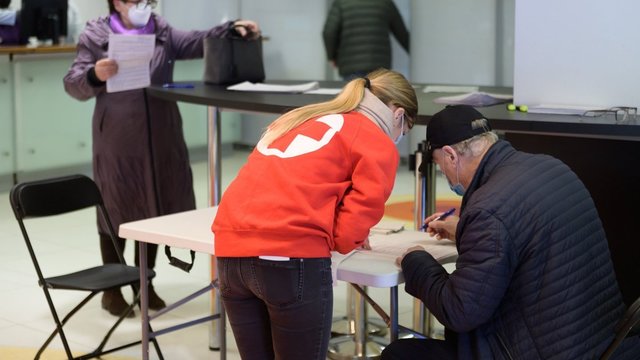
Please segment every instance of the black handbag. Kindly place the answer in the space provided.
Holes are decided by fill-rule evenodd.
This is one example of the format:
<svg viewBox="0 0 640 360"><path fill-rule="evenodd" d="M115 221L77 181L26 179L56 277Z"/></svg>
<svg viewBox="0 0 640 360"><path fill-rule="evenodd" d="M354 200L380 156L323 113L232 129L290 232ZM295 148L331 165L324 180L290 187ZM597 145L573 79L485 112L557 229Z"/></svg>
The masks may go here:
<svg viewBox="0 0 640 360"><path fill-rule="evenodd" d="M224 38L209 37L204 39L204 59L205 65L204 82L211 84L233 84L245 81L256 82L262 82L265 78L262 50L262 38L246 39L236 35L232 35Z"/></svg>

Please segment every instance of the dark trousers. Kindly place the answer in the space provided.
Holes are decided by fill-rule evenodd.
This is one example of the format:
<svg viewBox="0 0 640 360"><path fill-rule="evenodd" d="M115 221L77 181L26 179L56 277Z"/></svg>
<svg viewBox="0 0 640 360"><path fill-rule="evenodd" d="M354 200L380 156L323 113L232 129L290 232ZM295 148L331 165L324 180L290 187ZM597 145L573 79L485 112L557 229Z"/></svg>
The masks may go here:
<svg viewBox="0 0 640 360"><path fill-rule="evenodd" d="M403 339L395 341L385 348L382 353L381 360L421 359L422 360L446 360L450 359L453 360L457 358L457 334L445 328L445 340L431 339Z"/></svg>
<svg viewBox="0 0 640 360"><path fill-rule="evenodd" d="M431 339L401 339L391 343L383 350L381 360L407 360L411 359L430 360L453 360L457 358L456 344L452 341Z"/></svg>
<svg viewBox="0 0 640 360"><path fill-rule="evenodd" d="M100 233L100 244L102 259L104 264L111 263L118 263L119 261L117 254L114 248L110 236ZM149 269L153 269L155 267L158 245L156 244L147 244L147 264ZM121 252L124 253L125 243L126 240L118 237L116 243ZM135 247L135 259L134 261L135 265L139 267L139 249L136 242L132 242Z"/></svg>
<svg viewBox="0 0 640 360"><path fill-rule="evenodd" d="M232 258L218 257L217 262L221 296L242 360L276 359L281 360L326 360L332 322L333 292L330 258L294 259L287 261L277 261L265 260L254 257L246 258Z"/></svg>

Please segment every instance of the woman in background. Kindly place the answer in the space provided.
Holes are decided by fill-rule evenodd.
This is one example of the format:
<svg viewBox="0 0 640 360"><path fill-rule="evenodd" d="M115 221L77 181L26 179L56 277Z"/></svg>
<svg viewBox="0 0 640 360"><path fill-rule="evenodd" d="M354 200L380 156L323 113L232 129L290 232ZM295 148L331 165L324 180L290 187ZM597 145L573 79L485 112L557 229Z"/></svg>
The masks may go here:
<svg viewBox="0 0 640 360"><path fill-rule="evenodd" d="M9 8L11 4L11 0L0 0L0 45L15 45L25 43L21 39L19 19L19 12Z"/></svg>
<svg viewBox="0 0 640 360"><path fill-rule="evenodd" d="M203 57L203 39L207 37L223 37L234 31L243 36L251 36L259 33L258 25L251 21L230 21L206 31L179 31L170 26L165 19L152 12L158 3L154 0L108 0L109 15L88 22L78 40L77 55L64 81L65 91L82 102L96 97L92 128L93 138L93 176L101 191L113 224L116 230L121 223L193 209L195 204L191 169L182 130L182 120L176 103L147 96L143 89L106 93L106 81L118 72L118 65L115 60L107 58L110 34L123 34L128 35L155 34L155 51L150 64L152 84L172 83L174 62L178 60ZM103 293L102 307L114 315L120 315L128 307L119 288ZM98 227L103 263L118 262L103 222L99 221ZM149 292L149 308L157 310L164 307L165 303L150 285ZM148 264L151 269L155 266L157 246L149 244ZM125 239L119 239L119 244L124 250ZM139 263L136 246L135 262Z"/></svg>
<svg viewBox="0 0 640 360"><path fill-rule="evenodd" d="M241 357L246 360L263 359L297 360L326 359L331 328L333 297L330 251L347 253L360 246L368 246L369 229L383 217L385 203L392 191L399 159L399 154L394 144L412 127L417 115L417 99L411 84L399 73L387 70L379 70L348 83L339 95L331 101L306 106L284 114L269 126L245 165L224 193L213 226L221 296Z"/></svg>

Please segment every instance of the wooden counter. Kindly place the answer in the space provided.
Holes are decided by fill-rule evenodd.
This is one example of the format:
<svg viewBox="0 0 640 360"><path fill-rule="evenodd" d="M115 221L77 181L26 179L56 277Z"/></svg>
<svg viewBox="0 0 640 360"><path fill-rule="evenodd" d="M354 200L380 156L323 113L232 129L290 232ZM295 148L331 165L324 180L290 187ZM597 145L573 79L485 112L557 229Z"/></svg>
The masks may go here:
<svg viewBox="0 0 640 360"><path fill-rule="evenodd" d="M18 54L44 54L67 53L76 53L76 44L61 44L59 45L39 46L35 47L28 45L16 45L0 46L0 55L10 55L10 56Z"/></svg>

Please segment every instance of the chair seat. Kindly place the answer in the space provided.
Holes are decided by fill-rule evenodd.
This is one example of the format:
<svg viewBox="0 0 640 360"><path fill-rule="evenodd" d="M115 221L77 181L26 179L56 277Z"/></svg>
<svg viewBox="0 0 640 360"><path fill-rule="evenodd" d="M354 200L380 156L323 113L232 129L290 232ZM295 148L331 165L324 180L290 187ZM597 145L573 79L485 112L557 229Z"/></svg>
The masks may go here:
<svg viewBox="0 0 640 360"><path fill-rule="evenodd" d="M78 290L96 292L131 284L136 284L139 280L139 268L117 263L107 264L59 276L45 278L44 280L49 288L57 289ZM155 272L152 270L148 270L148 279L155 277Z"/></svg>

